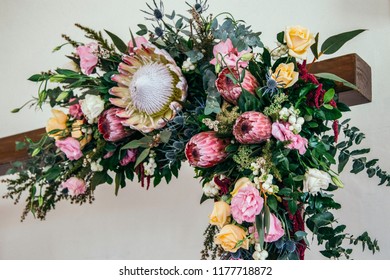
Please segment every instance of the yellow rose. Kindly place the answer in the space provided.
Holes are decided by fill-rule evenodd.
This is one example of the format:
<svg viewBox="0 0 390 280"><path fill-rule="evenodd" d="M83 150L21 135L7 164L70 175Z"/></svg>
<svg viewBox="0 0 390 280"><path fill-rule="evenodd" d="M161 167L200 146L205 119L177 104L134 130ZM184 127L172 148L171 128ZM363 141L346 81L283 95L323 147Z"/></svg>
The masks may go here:
<svg viewBox="0 0 390 280"><path fill-rule="evenodd" d="M53 117L49 119L47 124L46 127L46 132L49 133L50 131L57 130L61 130L56 133L52 134L48 134L49 137L54 137L52 138L58 139L67 135L68 133L67 127L66 123L68 119L68 116L63 112L59 110L53 109L51 111L53 115Z"/></svg>
<svg viewBox="0 0 390 280"><path fill-rule="evenodd" d="M279 64L272 75L272 78L278 83L278 87L282 88L286 88L290 87L296 83L298 79L299 73L295 71L294 70L294 62L293 64L292 62L287 64L283 63Z"/></svg>
<svg viewBox="0 0 390 280"><path fill-rule="evenodd" d="M229 204L223 201L218 201L214 203L214 207L212 212L209 218L210 218L210 224L215 225L216 225L220 228L221 228L229 222L231 213Z"/></svg>
<svg viewBox="0 0 390 280"><path fill-rule="evenodd" d="M246 233L242 228L232 224L228 224L223 227L219 233L215 236L214 241L215 244L221 245L224 250L230 252L235 252L240 248L248 249L249 247L249 241L246 237ZM240 241L242 242L241 245L237 246Z"/></svg>
<svg viewBox="0 0 390 280"><path fill-rule="evenodd" d="M245 177L238 179L237 182L235 184L234 190L230 193L232 196L233 198L241 188L249 185L253 185L249 178Z"/></svg>
<svg viewBox="0 0 390 280"><path fill-rule="evenodd" d="M84 121L82 120L75 120L72 125L72 127L71 136L79 141L81 149L89 142L90 142L92 138L93 137L89 134L84 135L82 131L82 126L84 123Z"/></svg>
<svg viewBox="0 0 390 280"><path fill-rule="evenodd" d="M308 29L300 26L292 26L286 28L285 33L285 40L289 49L289 55L297 58L306 59L307 51L311 45L315 43L314 34L310 33Z"/></svg>

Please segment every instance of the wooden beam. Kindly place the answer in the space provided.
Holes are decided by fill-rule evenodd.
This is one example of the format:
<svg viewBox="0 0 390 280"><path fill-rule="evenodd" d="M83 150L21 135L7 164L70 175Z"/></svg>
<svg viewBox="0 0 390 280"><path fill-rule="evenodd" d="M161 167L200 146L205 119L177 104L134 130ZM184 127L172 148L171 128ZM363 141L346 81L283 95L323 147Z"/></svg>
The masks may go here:
<svg viewBox="0 0 390 280"><path fill-rule="evenodd" d="M308 66L312 74L327 72L334 74L357 86L359 90L354 90L345 86L340 83L337 83L336 91L339 95L339 100L347 105L352 106L367 103L372 101L372 92L371 69L369 65L360 57L356 54L350 54L322 61L321 61Z"/></svg>
<svg viewBox="0 0 390 280"><path fill-rule="evenodd" d="M367 63L356 54L349 54L343 56L317 62L309 66L311 73L321 73L323 72L332 73L354 84L358 87L358 90L353 90L338 83L336 89L339 94L340 101L350 106L371 102L372 98L371 81L371 68ZM5 174L7 170L11 167L11 162L18 161L25 161L28 157L26 150L15 151L15 141L23 141L27 137L31 138L34 141L38 140L45 133L45 129L42 128L31 131L3 138L0 138L0 176Z"/></svg>
<svg viewBox="0 0 390 280"><path fill-rule="evenodd" d="M26 137L31 138L34 142L40 139L42 135L46 132L44 128L38 129L22 133L11 136L0 138L0 176L5 174L10 167L12 162L17 161L25 161L28 157L27 151L24 149L16 152L15 141L24 141Z"/></svg>

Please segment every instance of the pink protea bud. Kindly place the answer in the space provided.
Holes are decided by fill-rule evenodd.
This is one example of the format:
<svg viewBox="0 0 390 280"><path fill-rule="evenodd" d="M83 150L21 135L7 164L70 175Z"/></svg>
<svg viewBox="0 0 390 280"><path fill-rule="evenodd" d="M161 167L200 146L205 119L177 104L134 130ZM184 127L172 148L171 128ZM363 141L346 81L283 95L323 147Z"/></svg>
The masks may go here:
<svg viewBox="0 0 390 280"><path fill-rule="evenodd" d="M241 68L238 70L231 68L224 68L220 73L217 78L215 83L217 89L225 100L235 105L237 105L238 100L242 92L242 90L239 84L235 84L227 75L230 74L234 74L235 79L239 80L239 76L244 70ZM245 75L241 85L244 89L253 94L254 94L256 89L259 85L256 79L249 71L245 71Z"/></svg>
<svg viewBox="0 0 390 280"><path fill-rule="evenodd" d="M125 129L125 127L121 124L126 120L117 116L117 115L125 110L118 108L110 108L102 113L98 121L98 127L99 131L103 136L103 138L107 141L115 142L120 140L132 134L133 132Z"/></svg>
<svg viewBox="0 0 390 280"><path fill-rule="evenodd" d="M237 120L233 128L233 133L237 141L243 144L254 144L259 143L268 139L271 137L272 128L272 124L270 119L262 113L253 111L243 113Z"/></svg>
<svg viewBox="0 0 390 280"><path fill-rule="evenodd" d="M190 165L197 167L206 168L212 167L226 159L228 154L225 149L229 143L229 141L225 139L221 139L217 137L215 132L211 131L209 132L202 132L193 136L187 144L185 149L185 153Z"/></svg>

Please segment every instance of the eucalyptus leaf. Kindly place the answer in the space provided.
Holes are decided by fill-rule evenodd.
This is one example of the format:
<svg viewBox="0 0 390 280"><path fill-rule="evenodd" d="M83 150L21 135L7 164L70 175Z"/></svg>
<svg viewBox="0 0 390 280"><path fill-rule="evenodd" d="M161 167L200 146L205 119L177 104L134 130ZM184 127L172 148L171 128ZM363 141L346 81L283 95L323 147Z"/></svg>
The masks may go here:
<svg viewBox="0 0 390 280"><path fill-rule="evenodd" d="M342 83L342 84L355 90L358 90L358 88L357 86L334 74L330 73L327 73L323 72L325 73L320 73L314 74L316 77L330 80Z"/></svg>
<svg viewBox="0 0 390 280"><path fill-rule="evenodd" d="M145 148L137 158L135 165L136 168L141 162L142 162L146 159L150 152L150 148L146 149Z"/></svg>
<svg viewBox="0 0 390 280"><path fill-rule="evenodd" d="M366 30L367 29L359 29L351 31L342 33L332 36L325 40L321 47L321 52L325 54L332 54L336 52L347 42Z"/></svg>
<svg viewBox="0 0 390 280"><path fill-rule="evenodd" d="M112 40L114 44L120 52L125 53L126 53L128 48L126 44L116 35L112 33L109 31L105 30L105 32L109 35Z"/></svg>

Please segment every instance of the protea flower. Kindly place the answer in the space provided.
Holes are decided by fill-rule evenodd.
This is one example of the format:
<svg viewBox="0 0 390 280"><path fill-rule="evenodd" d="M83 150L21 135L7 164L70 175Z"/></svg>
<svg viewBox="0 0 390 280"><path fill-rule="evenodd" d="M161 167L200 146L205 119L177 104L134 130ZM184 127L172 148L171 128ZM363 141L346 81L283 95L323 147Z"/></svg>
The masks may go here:
<svg viewBox="0 0 390 280"><path fill-rule="evenodd" d="M235 105L237 105L238 100L242 92L242 90L239 84L235 84L227 75L229 74L233 74L238 81L243 69L238 70L231 68L224 68L220 73L215 83L217 88L217 89L225 100ZM241 85L244 89L253 94L254 94L256 89L259 85L255 78L249 71L245 71L245 75Z"/></svg>
<svg viewBox="0 0 390 280"><path fill-rule="evenodd" d="M117 115L126 119L122 124L136 130L147 133L165 126L168 121L172 119L181 108L180 102L184 101L186 97L187 83L180 69L176 64L172 57L165 51L157 48L151 44L147 46L144 45L140 48L135 49L132 55L123 57L123 62L119 64L119 74L113 76L112 80L118 83L118 86L110 89L110 93L118 98L111 98L110 101L113 105L126 109L121 113Z"/></svg>
<svg viewBox="0 0 390 280"><path fill-rule="evenodd" d="M98 127L99 131L103 136L103 138L107 141L115 142L120 140L132 134L132 131L124 129L126 128L121 123L126 120L117 116L125 110L118 108L110 108L102 113L98 120Z"/></svg>
<svg viewBox="0 0 390 280"><path fill-rule="evenodd" d="M225 139L221 139L217 137L214 131L208 132L202 132L193 136L187 144L185 149L185 153L190 165L197 167L206 168L212 167L221 162L226 158L228 154L225 149L229 143L229 141Z"/></svg>
<svg viewBox="0 0 390 280"><path fill-rule="evenodd" d="M233 128L233 133L235 137L240 143L245 144L254 144L259 143L268 139L271 137L272 127L271 129L272 124L270 119L262 113L253 111L243 113L237 120Z"/></svg>

